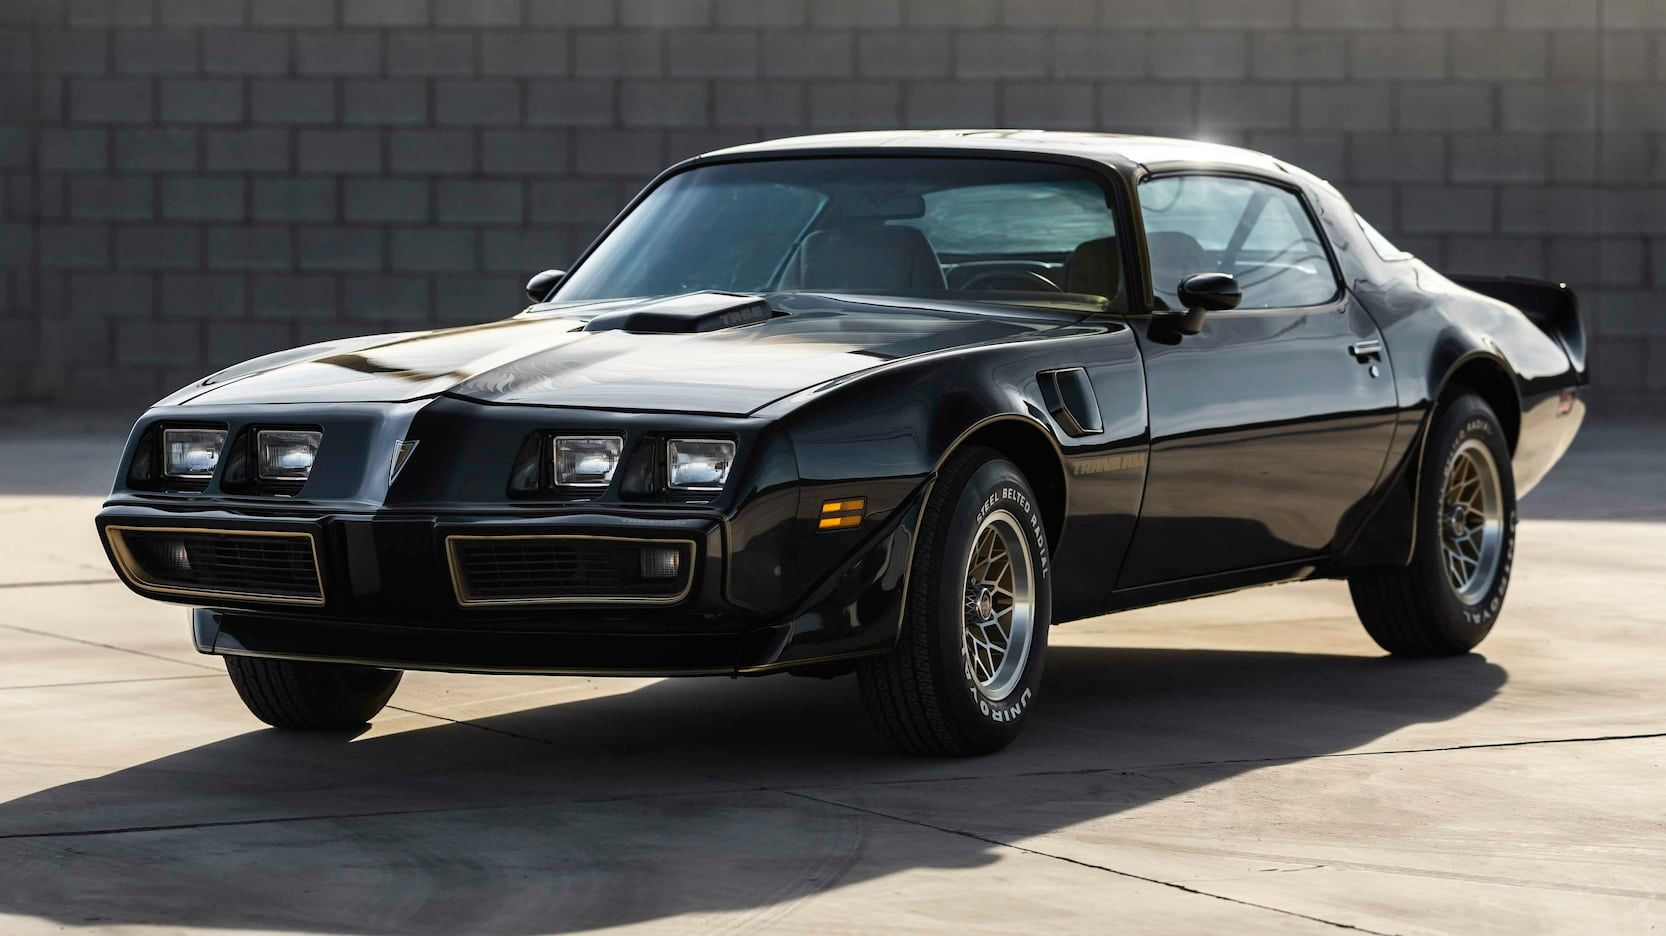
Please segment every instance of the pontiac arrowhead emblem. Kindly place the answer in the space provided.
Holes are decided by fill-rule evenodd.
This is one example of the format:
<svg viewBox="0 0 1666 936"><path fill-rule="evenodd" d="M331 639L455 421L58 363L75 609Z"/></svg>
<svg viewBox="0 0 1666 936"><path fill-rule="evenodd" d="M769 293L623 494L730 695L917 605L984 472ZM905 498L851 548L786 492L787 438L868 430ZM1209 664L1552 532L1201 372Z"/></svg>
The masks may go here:
<svg viewBox="0 0 1666 936"><path fill-rule="evenodd" d="M419 443L419 440L401 440L396 443L396 448L390 464L389 483L391 485L414 452Z"/></svg>

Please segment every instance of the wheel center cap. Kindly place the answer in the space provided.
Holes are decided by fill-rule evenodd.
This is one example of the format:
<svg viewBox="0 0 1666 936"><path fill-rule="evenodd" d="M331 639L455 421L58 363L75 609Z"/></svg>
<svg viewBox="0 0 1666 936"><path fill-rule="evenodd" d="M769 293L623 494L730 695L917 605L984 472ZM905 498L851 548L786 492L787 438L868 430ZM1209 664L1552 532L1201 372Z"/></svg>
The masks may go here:
<svg viewBox="0 0 1666 936"><path fill-rule="evenodd" d="M974 610L980 619L987 621L994 617L993 598L993 591L986 586L979 590L974 603Z"/></svg>
<svg viewBox="0 0 1666 936"><path fill-rule="evenodd" d="M1467 532L1466 511L1461 505L1454 504L1449 507L1447 520L1450 531L1455 536L1461 536Z"/></svg>

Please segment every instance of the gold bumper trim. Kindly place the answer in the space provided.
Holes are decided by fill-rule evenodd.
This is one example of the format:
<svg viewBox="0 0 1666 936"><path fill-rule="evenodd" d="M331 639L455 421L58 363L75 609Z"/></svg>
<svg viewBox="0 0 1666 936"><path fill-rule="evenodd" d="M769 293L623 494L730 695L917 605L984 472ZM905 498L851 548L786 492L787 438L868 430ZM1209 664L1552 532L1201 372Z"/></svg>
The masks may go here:
<svg viewBox="0 0 1666 936"><path fill-rule="evenodd" d="M316 539L309 532L275 531L196 527L124 526L111 525L104 529L120 574L137 590L187 597L224 598L263 603L318 606L324 604L322 574L318 559ZM253 592L213 589L200 589L160 583L151 579L129 549L124 536L127 532L201 534L277 538L304 538L307 542L313 566L314 580L320 593L315 596L292 596Z"/></svg>
<svg viewBox="0 0 1666 936"><path fill-rule="evenodd" d="M452 534L445 538L446 552L454 594L459 605L471 607L577 604L611 604L670 605L682 602L692 590L698 546L695 540L572 534ZM510 598L477 598L470 595L463 581L456 543L470 541L541 541L546 540L623 542L683 547L688 567L682 588L676 595L662 596L604 595Z"/></svg>

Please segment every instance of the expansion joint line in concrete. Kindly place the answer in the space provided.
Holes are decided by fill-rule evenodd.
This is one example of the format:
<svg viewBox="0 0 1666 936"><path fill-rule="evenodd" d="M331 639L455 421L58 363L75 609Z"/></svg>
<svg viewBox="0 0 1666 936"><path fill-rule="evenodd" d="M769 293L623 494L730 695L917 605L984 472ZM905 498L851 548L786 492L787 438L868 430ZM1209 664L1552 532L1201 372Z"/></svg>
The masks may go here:
<svg viewBox="0 0 1666 936"><path fill-rule="evenodd" d="M70 838L161 832L173 832L235 827L358 820L549 807L558 807L637 802L705 796L732 795L746 791L738 788L706 791L673 790L662 793L591 797L568 800L545 800L529 802L438 806L403 809L261 817L88 829L0 833L0 841Z"/></svg>
<svg viewBox="0 0 1666 936"><path fill-rule="evenodd" d="M1113 868L1005 841L973 832L934 824L869 808L792 791L781 791L791 796L832 807L855 811L876 817L966 838L1000 848L1009 849L1033 856L1059 861L1080 867L1180 891L1185 893L1296 918L1339 929L1382 936L1396 935L1281 908L1214 893L1189 886Z"/></svg>
<svg viewBox="0 0 1666 936"><path fill-rule="evenodd" d="M219 667L184 660L121 646L78 638L61 633L30 628L14 624L0 623L1 628L42 637L54 638L88 646L155 659L197 669L219 671Z"/></svg>
<svg viewBox="0 0 1666 936"><path fill-rule="evenodd" d="M168 681L212 679L224 678L222 673L205 673L175 676L143 677L123 679L90 680L80 681L0 686L0 692L27 690L70 688L135 684Z"/></svg>

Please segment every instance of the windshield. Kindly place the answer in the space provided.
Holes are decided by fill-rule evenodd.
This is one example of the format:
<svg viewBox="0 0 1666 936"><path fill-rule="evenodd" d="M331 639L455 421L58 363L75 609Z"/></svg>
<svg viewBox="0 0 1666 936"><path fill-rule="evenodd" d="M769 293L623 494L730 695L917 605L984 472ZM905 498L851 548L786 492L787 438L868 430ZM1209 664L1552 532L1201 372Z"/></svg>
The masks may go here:
<svg viewBox="0 0 1666 936"><path fill-rule="evenodd" d="M1115 307L1122 293L1121 257L1107 192L1095 176L1083 169L1046 163L996 159L871 157L761 161L701 166L672 177L648 195L562 284L554 298L561 301L663 296L703 290L760 293L788 291L861 293L970 299L1083 298Z"/></svg>

